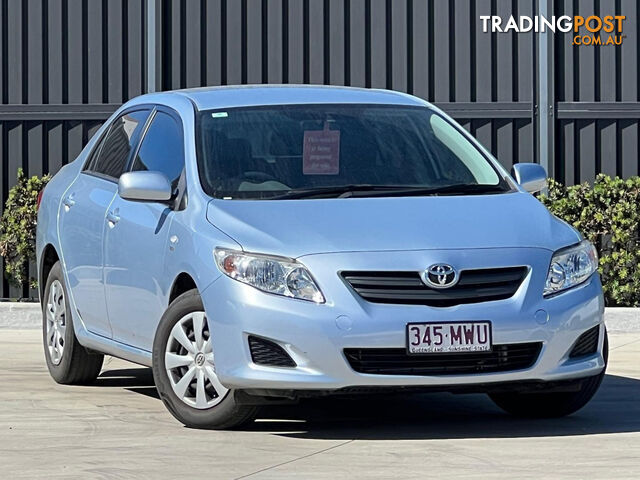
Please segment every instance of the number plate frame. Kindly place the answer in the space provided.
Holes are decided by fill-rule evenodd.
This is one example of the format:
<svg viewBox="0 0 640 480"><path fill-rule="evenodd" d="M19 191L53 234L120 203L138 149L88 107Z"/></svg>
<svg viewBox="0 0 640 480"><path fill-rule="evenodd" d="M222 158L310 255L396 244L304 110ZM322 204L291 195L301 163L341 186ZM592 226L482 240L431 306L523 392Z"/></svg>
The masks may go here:
<svg viewBox="0 0 640 480"><path fill-rule="evenodd" d="M493 351L493 326L491 321L487 320L472 320L466 321L462 320L460 321L426 322L411 322L406 324L405 329L405 338L406 340L405 347L407 355L415 356L426 355L453 354L460 355L471 353L488 353ZM489 349L481 350L453 351L414 352L411 351L410 346L410 328L417 325L422 326L426 325L435 326L454 325L456 324L465 325L488 324L489 338Z"/></svg>

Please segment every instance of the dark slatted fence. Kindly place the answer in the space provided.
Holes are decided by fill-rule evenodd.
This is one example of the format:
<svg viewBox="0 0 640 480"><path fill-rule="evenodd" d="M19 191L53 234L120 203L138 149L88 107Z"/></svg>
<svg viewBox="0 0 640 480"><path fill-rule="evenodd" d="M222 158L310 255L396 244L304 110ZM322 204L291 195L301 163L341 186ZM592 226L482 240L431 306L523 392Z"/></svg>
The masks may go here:
<svg viewBox="0 0 640 480"><path fill-rule="evenodd" d="M517 159L533 161L535 157L535 117L534 113L536 48L532 34L509 34L494 36L481 31L479 15L534 14L534 1L445 1L431 2L419 0L243 0L235 1L213 0L205 2L162 2L160 35L161 45L160 85L163 90L209 85L260 83L300 83L329 84L392 89L420 96L447 110L509 166Z"/></svg>
<svg viewBox="0 0 640 480"><path fill-rule="evenodd" d="M74 159L87 141L105 119L124 101L145 91L146 80L145 57L145 2L141 0L0 0L0 90L2 97L0 108L0 194L3 206L8 190L15 184L16 172L20 166L29 175L53 174L63 165ZM9 286L4 278L0 284L0 297L35 296L37 292ZM31 266L31 275L35 277L35 269Z"/></svg>
<svg viewBox="0 0 640 480"><path fill-rule="evenodd" d="M639 46L638 39L638 2L634 0L557 0L555 4L555 15L609 15L613 13L626 16L623 26L624 36L622 46L573 46L569 34L556 35L554 47L556 115L555 130L555 160L552 172L560 181L569 184L591 181L597 173L627 177L640 173L638 150L640 137L638 133L640 114L638 79Z"/></svg>
<svg viewBox="0 0 640 480"><path fill-rule="evenodd" d="M413 0L149 0L53 0L0 0L0 197L4 200L20 166L29 174L55 173L62 165L72 160L105 118L123 102L146 91L149 84L158 90L214 85L256 83L302 83L331 84L394 89L423 97L452 114L508 167L518 161L540 161L542 152L549 152L550 173L568 184L593 179L598 172L627 176L639 174L638 154L640 107L638 103L638 7L635 0L461 0L443 1ZM546 8L548 14L626 14L622 47L573 47L567 33L550 36L543 72L549 71L549 104L540 106L540 36L533 34L490 34L482 32L479 15L533 15ZM10 288L4 279L0 285L0 298L34 295L28 289ZM539 135L540 114L549 116L549 135ZM154 58L156 66L149 71L147 66Z"/></svg>

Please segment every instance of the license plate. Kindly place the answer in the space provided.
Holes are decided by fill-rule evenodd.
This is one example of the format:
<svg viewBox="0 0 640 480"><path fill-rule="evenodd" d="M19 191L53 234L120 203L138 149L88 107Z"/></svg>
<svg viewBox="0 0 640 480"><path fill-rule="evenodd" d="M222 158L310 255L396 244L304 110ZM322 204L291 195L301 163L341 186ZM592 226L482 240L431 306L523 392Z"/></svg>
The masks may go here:
<svg viewBox="0 0 640 480"><path fill-rule="evenodd" d="M487 321L475 322L427 323L412 323L407 325L407 349L409 354L474 352L491 351L492 346L491 323Z"/></svg>

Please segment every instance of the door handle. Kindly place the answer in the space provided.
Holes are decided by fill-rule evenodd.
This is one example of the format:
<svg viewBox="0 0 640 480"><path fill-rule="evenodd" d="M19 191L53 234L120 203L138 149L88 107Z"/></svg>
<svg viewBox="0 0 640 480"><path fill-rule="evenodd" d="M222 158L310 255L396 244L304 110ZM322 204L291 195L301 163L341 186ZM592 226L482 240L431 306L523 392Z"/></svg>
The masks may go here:
<svg viewBox="0 0 640 480"><path fill-rule="evenodd" d="M75 194L71 194L63 199L63 204L65 208L65 211L69 211L69 209L75 205L75 200L73 199L74 195Z"/></svg>
<svg viewBox="0 0 640 480"><path fill-rule="evenodd" d="M116 210L108 212L107 216L106 217L110 227L112 228L120 221L119 210L120 209L116 209Z"/></svg>

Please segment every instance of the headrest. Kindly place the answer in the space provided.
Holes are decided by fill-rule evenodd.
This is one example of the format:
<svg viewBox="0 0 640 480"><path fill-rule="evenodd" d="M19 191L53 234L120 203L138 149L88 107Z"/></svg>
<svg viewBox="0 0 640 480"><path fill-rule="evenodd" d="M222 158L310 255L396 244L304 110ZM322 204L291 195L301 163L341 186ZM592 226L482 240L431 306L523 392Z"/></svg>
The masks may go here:
<svg viewBox="0 0 640 480"><path fill-rule="evenodd" d="M303 133L299 131L281 131L277 133L271 132L269 140L269 154L273 156L302 156L303 140Z"/></svg>

